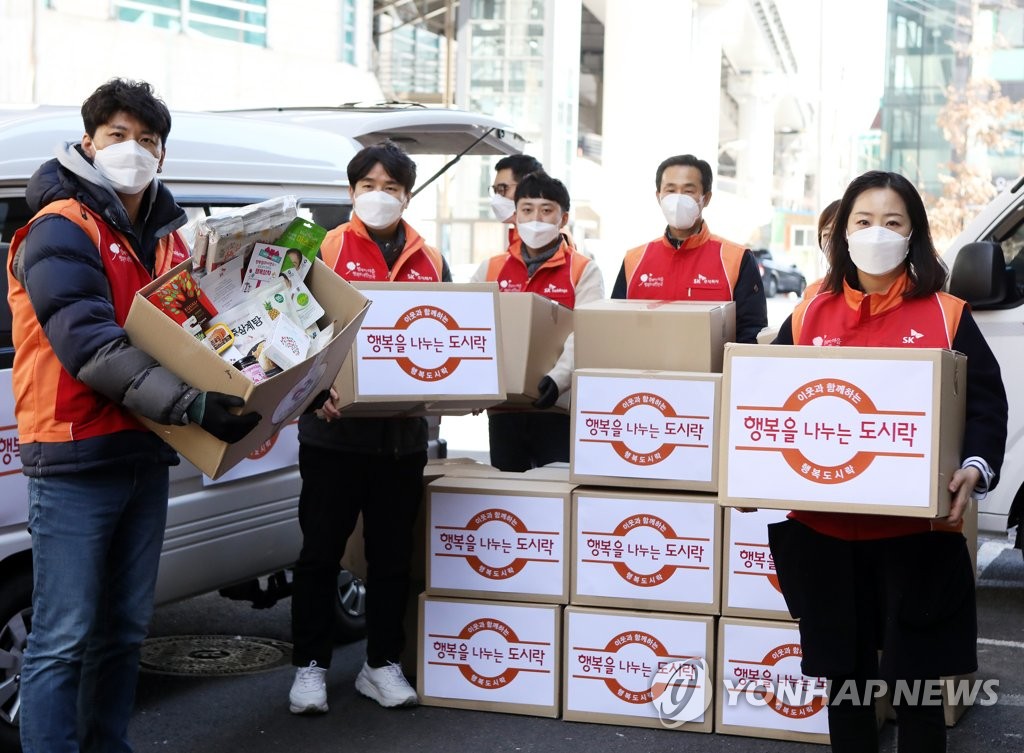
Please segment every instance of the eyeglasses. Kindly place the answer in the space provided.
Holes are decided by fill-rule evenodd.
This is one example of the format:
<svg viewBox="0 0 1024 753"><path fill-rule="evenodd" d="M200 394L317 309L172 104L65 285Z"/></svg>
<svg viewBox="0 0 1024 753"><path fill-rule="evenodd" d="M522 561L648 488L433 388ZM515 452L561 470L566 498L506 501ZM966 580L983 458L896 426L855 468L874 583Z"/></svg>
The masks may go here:
<svg viewBox="0 0 1024 753"><path fill-rule="evenodd" d="M503 183L499 184L491 185L491 189L495 195L503 196L507 196L510 192L514 192L517 184L510 184Z"/></svg>

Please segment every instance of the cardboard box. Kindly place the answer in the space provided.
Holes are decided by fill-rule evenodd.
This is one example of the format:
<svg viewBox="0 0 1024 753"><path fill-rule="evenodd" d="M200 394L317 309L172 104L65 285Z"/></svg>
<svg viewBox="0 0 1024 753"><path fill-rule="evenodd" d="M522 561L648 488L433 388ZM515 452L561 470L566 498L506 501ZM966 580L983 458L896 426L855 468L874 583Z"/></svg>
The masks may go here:
<svg viewBox="0 0 1024 753"><path fill-rule="evenodd" d="M447 477L434 482L428 488L427 533L427 594L565 604L568 600L570 545L568 539L572 485L553 482L524 480L519 473L516 478Z"/></svg>
<svg viewBox="0 0 1024 753"><path fill-rule="evenodd" d="M507 405L530 407L539 396L537 385L555 364L562 353L566 338L573 332L573 310L535 293L502 293L498 297L500 311L504 380Z"/></svg>
<svg viewBox="0 0 1024 753"><path fill-rule="evenodd" d="M422 705L470 709L557 718L559 714L561 639L561 606L449 599L423 595L420 600L419 619L419 670L417 674L417 691Z"/></svg>
<svg viewBox="0 0 1024 753"><path fill-rule="evenodd" d="M716 614L719 608L721 511L714 496L632 492L622 489L577 488L573 493L573 542L570 603L637 609Z"/></svg>
<svg viewBox="0 0 1024 753"><path fill-rule="evenodd" d="M277 433L279 429L300 415L318 393L330 387L346 359L369 307L369 301L352 286L320 262L315 263L306 283L327 313L321 325L333 320L335 336L324 348L298 365L256 385L246 376L219 357L213 350L197 340L151 303L146 296L183 269L191 269L192 260L187 260L136 293L124 327L132 344L146 352L184 381L203 391L217 391L242 397L246 404L240 412L257 411L262 417L260 423L242 440L233 444L222 442L196 425L166 426L142 419L143 423L209 477L216 479Z"/></svg>
<svg viewBox="0 0 1024 753"><path fill-rule="evenodd" d="M574 372L571 432L571 479L579 484L701 491L716 491L718 487L718 442L721 384L721 375L684 372L578 369Z"/></svg>
<svg viewBox="0 0 1024 753"><path fill-rule="evenodd" d="M353 356L346 364L334 385L340 396L339 405L346 415L462 415L505 401L497 285L493 283L467 284L439 283L354 283L373 304L352 349Z"/></svg>
<svg viewBox="0 0 1024 753"><path fill-rule="evenodd" d="M960 452L964 425L966 356L941 349L728 345L723 386L720 499L728 506L882 514L929 518L946 517L950 504L949 480L961 462Z"/></svg>
<svg viewBox="0 0 1024 753"><path fill-rule="evenodd" d="M722 615L792 621L781 591L768 541L768 525L785 520L787 513L781 510L759 510L747 513L734 508L726 508L724 512L722 598L721 609Z"/></svg>
<svg viewBox="0 0 1024 753"><path fill-rule="evenodd" d="M602 300L579 305L574 310L575 332L575 368L659 370L722 373L724 343L735 341L735 307L733 302L690 303L686 302L631 300Z"/></svg>
<svg viewBox="0 0 1024 753"><path fill-rule="evenodd" d="M572 606L565 609L565 650L563 690L563 718L567 720L702 732L712 732L711 700L714 685L713 652L713 617L598 609Z"/></svg>
<svg viewBox="0 0 1024 753"><path fill-rule="evenodd" d="M530 479L556 481L564 483L571 483L570 474L570 464L566 462L552 462L547 465L531 469L523 472L523 476Z"/></svg>
<svg viewBox="0 0 1024 753"><path fill-rule="evenodd" d="M719 679L715 689L715 728L718 733L752 737L829 744L826 679L803 676L800 665L802 655L799 632L795 623L750 620L722 617L719 621L716 670Z"/></svg>

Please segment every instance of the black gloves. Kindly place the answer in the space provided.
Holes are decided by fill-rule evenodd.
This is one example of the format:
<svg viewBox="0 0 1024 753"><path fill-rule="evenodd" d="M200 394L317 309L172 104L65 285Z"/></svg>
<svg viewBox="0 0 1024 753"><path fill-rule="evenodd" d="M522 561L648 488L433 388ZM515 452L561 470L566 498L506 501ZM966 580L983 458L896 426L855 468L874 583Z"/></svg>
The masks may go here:
<svg viewBox="0 0 1024 753"><path fill-rule="evenodd" d="M537 387L540 395L533 403L533 407L541 410L549 408L553 406L559 397L559 390L553 379L549 376L544 376L539 382Z"/></svg>
<svg viewBox="0 0 1024 753"><path fill-rule="evenodd" d="M189 419L218 439L230 443L238 442L251 431L261 420L260 414L253 412L240 415L230 412L230 408L238 408L244 406L244 400L239 397L218 392L201 392L186 411Z"/></svg>

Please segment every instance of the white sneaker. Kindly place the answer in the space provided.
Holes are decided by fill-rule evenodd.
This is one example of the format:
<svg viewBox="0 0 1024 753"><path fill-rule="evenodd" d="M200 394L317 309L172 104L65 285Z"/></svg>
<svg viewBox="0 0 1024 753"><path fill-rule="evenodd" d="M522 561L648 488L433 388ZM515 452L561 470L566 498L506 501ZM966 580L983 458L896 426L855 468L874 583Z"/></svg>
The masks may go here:
<svg viewBox="0 0 1024 753"><path fill-rule="evenodd" d="M371 668L368 664L364 664L356 680L355 685L356 690L363 695L374 700L386 708L417 705L418 701L417 693L410 685L405 677L399 664L390 662L381 668Z"/></svg>
<svg viewBox="0 0 1024 753"><path fill-rule="evenodd" d="M289 711L294 714L310 714L327 712L328 708L326 693L326 669L319 667L314 660L308 667L301 667L297 668L294 681L289 694Z"/></svg>

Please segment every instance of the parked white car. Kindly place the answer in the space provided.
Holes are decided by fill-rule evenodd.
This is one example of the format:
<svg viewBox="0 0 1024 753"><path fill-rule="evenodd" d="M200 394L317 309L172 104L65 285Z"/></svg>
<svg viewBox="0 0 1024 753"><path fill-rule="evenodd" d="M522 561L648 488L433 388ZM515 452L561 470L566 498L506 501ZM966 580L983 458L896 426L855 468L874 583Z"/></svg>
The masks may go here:
<svg viewBox="0 0 1024 753"><path fill-rule="evenodd" d="M456 155L468 149L474 154L510 154L522 151L523 139L499 121L460 111L385 107L353 109L254 111L244 115L174 112L167 159L161 178L193 219L224 208L241 206L288 193L297 196L300 214L330 229L348 219L351 210L346 173L347 163L360 147L392 136L412 154ZM299 489L297 427L292 425L215 483L208 480L188 460L171 470L170 506L156 592L157 603L165 603L220 589L235 598L251 598L267 606L290 591L285 571L297 558L301 540L296 513ZM31 559L25 478L22 474L11 386L12 349L10 312L6 303L7 273L0 275L0 602L0 750L16 750L21 655L30 625ZM24 197L27 181L38 166L52 156L57 143L81 137L82 123L79 108L37 106L0 110L0 261L5 265L10 238L31 216ZM338 592L339 633L351 635L361 629L362 585L343 575ZM444 454L434 425L431 455ZM295 123L305 114L317 120L309 127ZM263 589L255 579L270 575Z"/></svg>
<svg viewBox="0 0 1024 753"><path fill-rule="evenodd" d="M948 291L968 301L980 328L999 361L1009 404L1008 438L999 487L980 503L979 529L1000 533L1010 525L1019 524L1024 513L1024 392L1016 389L1024 372L1024 175L989 203L951 245L943 257L950 270ZM1017 546L1021 547L1021 526L1017 526Z"/></svg>

